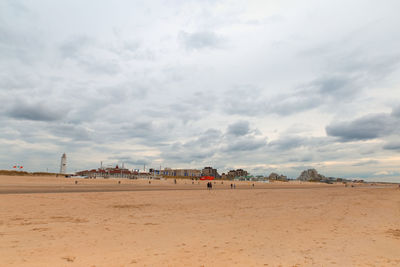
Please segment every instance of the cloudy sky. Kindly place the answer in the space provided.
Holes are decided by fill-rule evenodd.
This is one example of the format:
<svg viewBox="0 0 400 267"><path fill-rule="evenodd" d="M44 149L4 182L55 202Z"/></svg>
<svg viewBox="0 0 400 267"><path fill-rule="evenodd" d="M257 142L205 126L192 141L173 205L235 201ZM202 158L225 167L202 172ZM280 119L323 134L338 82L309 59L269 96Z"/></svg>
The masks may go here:
<svg viewBox="0 0 400 267"><path fill-rule="evenodd" d="M213 165L221 172L234 168L244 168L255 174L282 173L294 178L305 168L315 168L323 175L341 177L357 177L375 180L400 181L400 30L400 1L347 1L288 1L213 1L176 0L152 1L50 1L36 1L0 0L0 169L9 169L15 164L23 165L27 171L58 171L61 154L67 153L69 171L98 167L102 161L106 164L124 163L128 168L138 168L145 164L150 167L200 168Z"/></svg>

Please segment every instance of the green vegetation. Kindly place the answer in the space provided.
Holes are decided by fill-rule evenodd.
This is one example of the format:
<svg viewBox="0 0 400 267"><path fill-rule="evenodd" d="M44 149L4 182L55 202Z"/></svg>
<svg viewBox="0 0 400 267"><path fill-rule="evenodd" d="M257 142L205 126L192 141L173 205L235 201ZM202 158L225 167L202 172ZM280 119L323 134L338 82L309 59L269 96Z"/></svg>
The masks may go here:
<svg viewBox="0 0 400 267"><path fill-rule="evenodd" d="M0 175L18 176L53 176L57 175L57 173L39 172L28 172L24 171L8 170L0 170Z"/></svg>

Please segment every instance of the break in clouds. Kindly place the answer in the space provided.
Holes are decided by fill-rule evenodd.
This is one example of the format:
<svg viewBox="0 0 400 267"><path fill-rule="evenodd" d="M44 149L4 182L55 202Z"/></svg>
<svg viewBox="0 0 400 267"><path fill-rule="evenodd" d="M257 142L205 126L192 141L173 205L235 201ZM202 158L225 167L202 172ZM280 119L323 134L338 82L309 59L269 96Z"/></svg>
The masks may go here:
<svg viewBox="0 0 400 267"><path fill-rule="evenodd" d="M234 168L244 168L254 174L282 173L294 178L305 168L315 168L326 176L362 178L376 180L399 181L400 171L400 39L398 11L400 6L396 0L383 3L372 1L337 1L333 3L285 1L177 1L127 2L69 1L59 2L1 1L0 6L0 169L8 169L14 164L24 165L28 171L57 171L62 152L67 153L69 171L98 167L101 161L107 164L123 163L130 168L140 168L143 164L154 167L199 168L212 165L222 172Z"/></svg>

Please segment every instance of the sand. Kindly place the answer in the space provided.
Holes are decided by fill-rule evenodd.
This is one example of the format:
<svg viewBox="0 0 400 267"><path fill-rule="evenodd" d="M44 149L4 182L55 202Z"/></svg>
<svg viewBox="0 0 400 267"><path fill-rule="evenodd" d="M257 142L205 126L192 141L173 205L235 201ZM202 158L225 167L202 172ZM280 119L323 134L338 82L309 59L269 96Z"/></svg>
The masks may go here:
<svg viewBox="0 0 400 267"><path fill-rule="evenodd" d="M78 179L78 185L73 184L76 179L48 177L20 177L0 176L0 266L400 266L400 190L394 185L389 185L345 187L341 185L298 183L256 184L254 189L251 183L237 183L237 190L229 189L230 182L215 185L213 191L207 191L204 183L191 185L191 181L179 181L175 186L172 181L153 181L150 186L146 180L135 181L108 179ZM96 192L78 192L83 189ZM67 192L59 191L63 187ZM22 193L17 193L20 187Z"/></svg>

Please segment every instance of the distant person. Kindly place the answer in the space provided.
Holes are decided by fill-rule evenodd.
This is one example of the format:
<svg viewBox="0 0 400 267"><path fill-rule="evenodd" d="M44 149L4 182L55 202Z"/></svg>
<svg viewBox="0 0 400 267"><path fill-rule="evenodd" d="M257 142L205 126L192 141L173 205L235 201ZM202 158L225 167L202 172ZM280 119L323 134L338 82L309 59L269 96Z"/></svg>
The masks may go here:
<svg viewBox="0 0 400 267"><path fill-rule="evenodd" d="M177 182L175 178L174 180L174 184L177 184Z"/></svg>
<svg viewBox="0 0 400 267"><path fill-rule="evenodd" d="M233 188L236 189L236 185L234 183Z"/></svg>
<svg viewBox="0 0 400 267"><path fill-rule="evenodd" d="M254 182L252 185L253 189L254 187Z"/></svg>
<svg viewBox="0 0 400 267"><path fill-rule="evenodd" d="M211 181L210 183L210 190L211 190L213 186Z"/></svg>
<svg viewBox="0 0 400 267"><path fill-rule="evenodd" d="M233 184L231 182L230 186L232 190L233 187Z"/></svg>
<svg viewBox="0 0 400 267"><path fill-rule="evenodd" d="M149 179L149 184L151 184L151 181Z"/></svg>

